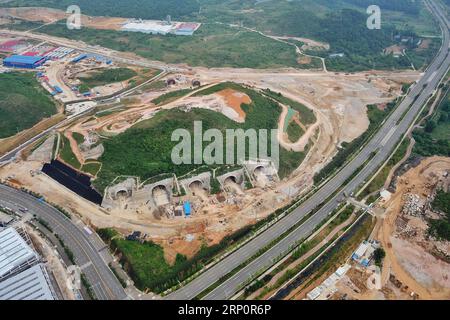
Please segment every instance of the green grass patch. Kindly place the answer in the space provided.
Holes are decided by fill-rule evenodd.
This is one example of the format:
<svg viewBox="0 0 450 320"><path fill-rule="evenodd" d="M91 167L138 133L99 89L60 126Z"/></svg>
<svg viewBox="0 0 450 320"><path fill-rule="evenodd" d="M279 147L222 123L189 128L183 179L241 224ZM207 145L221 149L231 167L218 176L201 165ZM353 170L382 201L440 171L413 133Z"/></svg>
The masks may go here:
<svg viewBox="0 0 450 320"><path fill-rule="evenodd" d="M288 126L287 129L287 133L290 141L294 143L298 141L303 135L305 133L303 129L294 121L291 121Z"/></svg>
<svg viewBox="0 0 450 320"><path fill-rule="evenodd" d="M72 135L72 136L77 143L79 145L83 143L84 143L85 139L83 135L77 132L73 132Z"/></svg>
<svg viewBox="0 0 450 320"><path fill-rule="evenodd" d="M158 80L143 86L143 87L139 88L143 91L147 91L160 90L166 88L166 81L162 80Z"/></svg>
<svg viewBox="0 0 450 320"><path fill-rule="evenodd" d="M101 168L101 163L95 162L89 162L84 164L81 170L82 171L86 173L90 174L95 177Z"/></svg>
<svg viewBox="0 0 450 320"><path fill-rule="evenodd" d="M73 152L71 148L69 140L62 133L61 135L61 143L59 157L67 164L75 168L75 169L79 169L81 168L81 164L80 163Z"/></svg>
<svg viewBox="0 0 450 320"><path fill-rule="evenodd" d="M153 100L151 101L156 105L161 105L169 103L174 101L188 94L193 91L190 89L183 89L175 91L174 91L164 94Z"/></svg>
<svg viewBox="0 0 450 320"><path fill-rule="evenodd" d="M0 139L12 136L24 130L32 127L45 118L52 117L57 111L56 106L49 95L45 91L36 80L33 73L11 73L7 74L0 74Z"/></svg>
<svg viewBox="0 0 450 320"><path fill-rule="evenodd" d="M113 69L109 69L98 71L93 72L87 76L79 78L80 82L81 80L80 92L85 92L90 90L90 89L95 87L113 83L122 82L133 78L138 75L134 70L127 68L115 68Z"/></svg>
<svg viewBox="0 0 450 320"><path fill-rule="evenodd" d="M428 48L424 49L416 49L407 51L407 54L415 68L418 70L424 70L426 66L430 64L437 53L440 47L441 43L440 39L436 39L432 38ZM426 41L428 40L423 40Z"/></svg>
<svg viewBox="0 0 450 320"><path fill-rule="evenodd" d="M152 242L139 243L139 242L124 240L114 229L102 229L98 230L99 235L108 243L114 252L117 248L117 252L121 257L120 261L139 289L144 290L148 288L155 292L160 293L177 285L199 270L221 252L244 237L257 226L245 227L226 237L219 243L210 247L204 246L189 260L185 256L178 254L174 265L169 265L164 258L163 248Z"/></svg>

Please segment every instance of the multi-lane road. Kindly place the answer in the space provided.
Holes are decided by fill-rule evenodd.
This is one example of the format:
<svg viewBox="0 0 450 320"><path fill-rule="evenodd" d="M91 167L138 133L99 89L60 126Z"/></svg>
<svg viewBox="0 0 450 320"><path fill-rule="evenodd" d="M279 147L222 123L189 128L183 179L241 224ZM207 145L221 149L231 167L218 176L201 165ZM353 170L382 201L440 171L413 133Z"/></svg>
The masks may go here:
<svg viewBox="0 0 450 320"><path fill-rule="evenodd" d="M295 225L337 191L370 159L366 165L342 190L326 203L309 219L260 256L252 261L205 296L205 299L227 299L233 296L246 281L261 270L270 267L277 257L288 252L298 241L307 237L339 204L343 197L344 192L350 194L366 181L389 156L393 151L399 140L407 131L432 93L438 86L448 71L450 64L450 60L448 55L450 46L449 23L441 8L434 1L426 0L427 3L436 19L442 28L443 44L439 53L420 80L410 91L408 95L385 122L379 131L350 163L343 168L338 174L293 212L281 220L266 231L209 269L182 288L167 296L168 299L176 299L181 300L194 298L213 284L253 256L260 250L282 235Z"/></svg>
<svg viewBox="0 0 450 320"><path fill-rule="evenodd" d="M98 237L95 233L91 233L85 227L81 221L72 221L50 205L40 201L34 197L25 193L9 187L0 184L0 205L10 208L17 211L21 208L29 209L29 213L46 221L55 233L59 235L63 240L66 246L73 252L76 263L81 269L81 271L86 277L91 286L97 299L102 300L122 300L127 298L125 291L107 264L108 251L104 243Z"/></svg>

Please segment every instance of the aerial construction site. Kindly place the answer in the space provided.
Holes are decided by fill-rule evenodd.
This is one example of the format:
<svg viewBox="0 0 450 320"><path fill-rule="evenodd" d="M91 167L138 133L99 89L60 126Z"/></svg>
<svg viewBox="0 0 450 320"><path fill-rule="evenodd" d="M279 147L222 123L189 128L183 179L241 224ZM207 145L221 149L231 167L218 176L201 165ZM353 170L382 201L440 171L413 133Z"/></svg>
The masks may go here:
<svg viewBox="0 0 450 320"><path fill-rule="evenodd" d="M440 69L429 75L444 53L432 36L396 35L380 55L397 62L414 54L414 60L404 68L344 68L348 54L322 39L283 35L248 27L243 23L203 23L201 7L195 15L156 19L81 15L84 28L72 40L61 31L45 29L59 26L69 15L63 10L47 8L1 8L0 13L0 76L11 82L0 91L18 106L28 91L43 109L42 113L13 118L14 107L5 108L11 123L0 123L0 229L22 224L56 271L50 278L61 288L51 295L74 300L78 297L152 299L166 298L323 300L406 299L450 299L450 245L446 237L450 163L448 156L449 76ZM43 206L51 206L88 241L92 242L106 264L109 279L118 292L87 286L80 292L62 287L67 276L61 271L66 263L80 264L75 256L84 250L68 250L72 240L62 238L52 229L50 217L13 200L12 192L21 192ZM283 56L268 67L256 67L246 60L247 53L234 52L231 59L244 59L250 66L228 63L210 67L218 61L205 56L205 64L179 61L182 49L173 50L172 45L210 45L218 36L209 32L224 26L228 45L244 33L294 55L294 65L278 65ZM229 146L228 131L270 133L273 140L254 147L246 135L242 145L256 152L255 158L246 153L238 160L239 146L226 149L234 162L220 161L209 164L206 149L212 159ZM176 163L173 159L181 136L192 142L188 159L197 159L197 147L201 150L201 161ZM147 40L156 41L155 59L135 42ZM211 275L224 262L233 267L217 279ZM108 38L98 45L91 43L94 32L105 32ZM48 246L55 239L65 254L53 256ZM438 58L425 62L424 54L433 49ZM431 16L434 7L427 1L423 4ZM278 160L272 157L275 146L279 148ZM279 222L291 221L290 226L280 226ZM439 39L448 40L445 32Z"/></svg>

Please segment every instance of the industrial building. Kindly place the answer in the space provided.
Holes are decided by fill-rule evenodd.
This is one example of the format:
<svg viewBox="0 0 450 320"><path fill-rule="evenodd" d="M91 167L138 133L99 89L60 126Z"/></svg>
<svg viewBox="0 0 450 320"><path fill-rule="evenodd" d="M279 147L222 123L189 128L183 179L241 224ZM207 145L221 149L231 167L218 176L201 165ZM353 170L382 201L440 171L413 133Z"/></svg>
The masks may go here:
<svg viewBox="0 0 450 320"><path fill-rule="evenodd" d="M171 34L185 36L192 36L197 29L202 25L198 23L176 22L172 22L169 16L167 21L141 20L130 20L122 26L121 30L131 32L139 32L148 34L159 35L164 35Z"/></svg>
<svg viewBox="0 0 450 320"><path fill-rule="evenodd" d="M8 57L3 60L3 66L5 67L16 68L33 69L37 68L42 65L46 62L47 58L39 56L31 56L17 55L13 55L9 57Z"/></svg>
<svg viewBox="0 0 450 320"><path fill-rule="evenodd" d="M55 300L57 296L53 289L47 272L44 265L40 261L39 257L32 247L27 234L21 229L7 228L0 231L0 300Z"/></svg>
<svg viewBox="0 0 450 320"><path fill-rule="evenodd" d="M0 232L0 280L23 269L28 265L34 264L38 259L37 255L14 228L8 228Z"/></svg>
<svg viewBox="0 0 450 320"><path fill-rule="evenodd" d="M0 300L55 300L50 286L47 272L42 264L38 264L30 268L1 282L0 283Z"/></svg>
<svg viewBox="0 0 450 320"><path fill-rule="evenodd" d="M157 21L132 21L122 26L122 31L137 32L141 32L141 33L166 35L172 31L172 25L165 22Z"/></svg>

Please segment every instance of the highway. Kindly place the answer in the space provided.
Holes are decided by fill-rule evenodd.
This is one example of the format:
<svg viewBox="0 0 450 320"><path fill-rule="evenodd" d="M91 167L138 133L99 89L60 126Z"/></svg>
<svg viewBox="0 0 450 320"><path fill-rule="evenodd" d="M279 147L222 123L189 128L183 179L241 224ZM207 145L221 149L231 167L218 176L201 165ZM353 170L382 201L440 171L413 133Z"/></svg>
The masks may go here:
<svg viewBox="0 0 450 320"><path fill-rule="evenodd" d="M405 135L411 125L430 96L439 85L449 69L450 61L448 54L450 46L449 23L446 16L441 13L442 9L434 2L426 0L433 14L440 23L443 36L443 44L440 51L419 82L413 86L408 95L385 122L377 133L351 162L344 167L341 171L312 196L293 212L275 224L269 229L216 264L188 284L165 297L169 299L182 300L192 299L253 256L260 250L282 235L320 205L346 183L368 159L371 159L367 164L345 187L310 218L304 223L294 230L264 253L228 279L223 282L204 297L204 299L219 300L228 299L232 297L248 279L260 271L271 266L275 260L282 254L286 254L299 240L304 239L344 200L344 193L351 194L371 176L392 153L400 138Z"/></svg>
<svg viewBox="0 0 450 320"><path fill-rule="evenodd" d="M81 268L81 272L85 275L93 290L97 299L102 300L120 300L127 299L127 295L121 285L107 265L106 258L109 254L104 243L99 240L95 233L90 234L84 230L84 224L80 221L73 221L69 219L53 207L40 201L32 196L25 193L0 184L0 205L10 208L16 211L21 207L28 209L30 213L46 221L50 226L63 240L66 246L73 252L75 259L77 265Z"/></svg>

